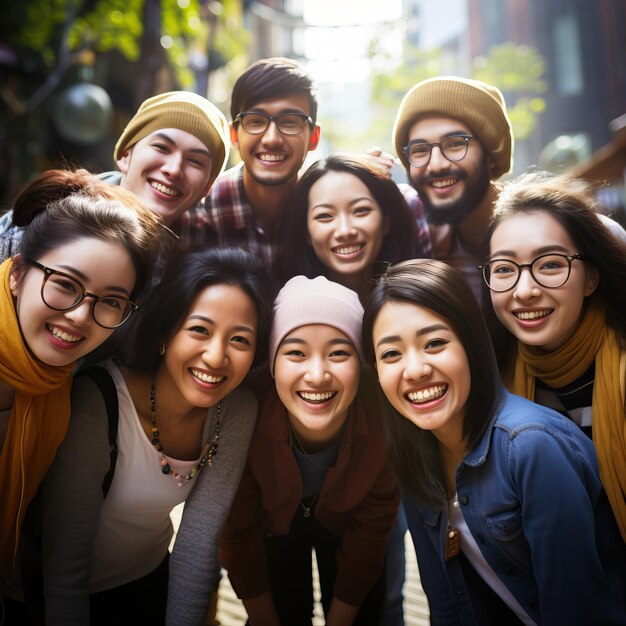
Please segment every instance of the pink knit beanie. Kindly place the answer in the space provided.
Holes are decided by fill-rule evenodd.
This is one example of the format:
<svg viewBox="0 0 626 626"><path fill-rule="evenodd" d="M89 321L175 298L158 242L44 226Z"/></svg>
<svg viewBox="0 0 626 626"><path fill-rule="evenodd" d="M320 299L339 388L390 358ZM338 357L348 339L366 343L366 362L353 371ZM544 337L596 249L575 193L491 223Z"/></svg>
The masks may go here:
<svg viewBox="0 0 626 626"><path fill-rule="evenodd" d="M292 278L283 286L274 302L274 313L270 336L270 346L269 359L270 371L273 376L275 356L281 341L293 330L302 326L313 324L322 324L331 326L343 332L351 341L359 354L359 358L363 361L362 346L362 328L363 308L356 293L340 284L330 281L322 276L311 279L301 275Z"/></svg>

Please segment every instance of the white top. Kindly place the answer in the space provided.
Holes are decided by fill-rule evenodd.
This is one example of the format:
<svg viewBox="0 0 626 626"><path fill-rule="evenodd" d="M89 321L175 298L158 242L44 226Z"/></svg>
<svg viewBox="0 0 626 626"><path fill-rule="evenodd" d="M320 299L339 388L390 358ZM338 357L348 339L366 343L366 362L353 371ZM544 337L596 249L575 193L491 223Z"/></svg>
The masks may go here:
<svg viewBox="0 0 626 626"><path fill-rule="evenodd" d="M174 479L161 473L160 457L143 432L121 373L111 361L105 365L116 383L119 404L118 441L119 449L114 479L103 504L102 482L110 467L107 414L103 397L95 382L85 375L74 381L72 392L72 414L67 434L43 483L42 496L42 544L46 622L47 626L90 626L90 593L117 585L148 573L165 558L173 531L170 519L170 510L184 501L184 507L169 561L170 580L179 582L168 587L166 624L200 624L206 617L211 593L219 579L219 538L242 474L256 417L257 401L249 389L238 387L221 400L221 424L218 455L191 480L179 487ZM205 425L205 439L213 434L217 417L216 407L210 407ZM195 463L184 464L171 459L175 470L186 473Z"/></svg>
<svg viewBox="0 0 626 626"><path fill-rule="evenodd" d="M91 586L92 593L112 588L147 575L159 565L168 549L173 533L170 512L177 505L184 502L198 474L190 481L184 481L180 487L172 476L163 474L160 462L161 455L153 446L144 431L125 382L118 368L109 361L107 368L114 380L118 391L119 412L118 435L118 454L115 473L107 496L102 505L99 523L93 544ZM185 475L200 461L182 461L166 457L172 468ZM203 441L210 436L208 432L209 413L207 410ZM211 471L208 463L201 471Z"/></svg>
<svg viewBox="0 0 626 626"><path fill-rule="evenodd" d="M461 550L478 574L485 582L515 614L526 626L538 626L529 616L506 586L488 564L473 537L466 523L456 495L453 499L449 501L450 521L451 525L458 530L460 534Z"/></svg>

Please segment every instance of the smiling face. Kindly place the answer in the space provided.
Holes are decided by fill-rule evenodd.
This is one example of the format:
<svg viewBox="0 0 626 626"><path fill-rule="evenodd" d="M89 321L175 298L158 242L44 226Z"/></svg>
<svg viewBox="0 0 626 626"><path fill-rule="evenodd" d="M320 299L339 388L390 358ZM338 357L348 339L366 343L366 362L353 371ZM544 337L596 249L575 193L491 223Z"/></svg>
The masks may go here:
<svg viewBox="0 0 626 626"><path fill-rule="evenodd" d="M467 356L463 345L447 321L425 307L408 302L389 301L380 309L373 326L373 343L375 348L376 366L381 387L393 407L403 416L421 429L432 431L439 440L461 442L465 409L470 390L471 378Z"/></svg>
<svg viewBox="0 0 626 626"><path fill-rule="evenodd" d="M180 328L167 342L165 354L157 375L158 386L165 391L170 399L175 398L178 407L209 407L215 405L240 384L249 371L255 354L258 321L256 307L251 298L239 287L221 284L207 287L197 294Z"/></svg>
<svg viewBox="0 0 626 626"><path fill-rule="evenodd" d="M308 152L318 146L320 130L318 126L313 127L309 125L298 135L286 135L280 132L273 121L264 133L256 135L248 133L240 124L235 127L231 126L231 140L234 147L238 149L245 166L245 175L251 178L260 185L269 186L279 186L295 180ZM310 115L308 97L306 93L297 92L280 98L259 102L247 111L259 112L272 116L287 113L297 113Z"/></svg>
<svg viewBox="0 0 626 626"><path fill-rule="evenodd" d="M571 273L566 283L557 288L545 288L538 284L526 269L522 270L519 281L513 289L502 293L491 292L492 304L500 322L524 344L538 347L548 352L558 349L574 334L581 320L584 298L592 294L598 283L598 272L582 260L573 260L571 267ZM567 232L555 218L545 211L537 210L505 218L495 229L490 242L490 258L507 259L520 264L532 262L539 255L549 253L573 255L578 252Z"/></svg>
<svg viewBox="0 0 626 626"><path fill-rule="evenodd" d="M410 166L409 175L413 185L423 202L426 210L428 221L433 224L456 223L460 221L476 207L484 198L490 186L489 159L478 139L474 138L469 141L466 157L459 161L451 161L445 158L438 147L433 147L428 165L420 167ZM473 135L469 128L460 121L445 117L426 116L420 118L409 129L408 142L441 143L445 138L455 135Z"/></svg>
<svg viewBox="0 0 626 626"><path fill-rule="evenodd" d="M277 392L288 413L290 423L301 441L310 445L322 445L334 439L347 417L348 412L357 392L360 373L360 363L357 351L347 336L336 328L322 324L313 324L296 328L281 341L276 354L274 373Z"/></svg>
<svg viewBox="0 0 626 626"><path fill-rule="evenodd" d="M316 256L335 278L343 274L354 274L368 271L380 252L384 236L388 231L388 224L379 206L366 186L357 176L344 172L329 171L313 184L309 193L307 217L307 228L310 241Z"/></svg>
<svg viewBox="0 0 626 626"><path fill-rule="evenodd" d="M150 134L136 143L121 156L117 163L122 175L121 186L137 194L148 207L160 215L167 226L187 210L193 207L208 191L211 174L212 158L208 149L201 140L188 132L176 129L161 129Z"/></svg>
<svg viewBox="0 0 626 626"><path fill-rule="evenodd" d="M11 292L16 299L17 316L24 340L35 357L44 363L54 366L68 365L84 356L102 344L114 331L97 325L92 316L93 298L86 298L76 307L66 312L50 309L43 301L41 295L42 282L45 275L42 270L31 265L11 272L10 281ZM93 238L82 238L58 247L36 259L41 264L69 275L79 281L87 291L98 296L111 295L129 297L134 287L136 275L130 256L121 244Z"/></svg>

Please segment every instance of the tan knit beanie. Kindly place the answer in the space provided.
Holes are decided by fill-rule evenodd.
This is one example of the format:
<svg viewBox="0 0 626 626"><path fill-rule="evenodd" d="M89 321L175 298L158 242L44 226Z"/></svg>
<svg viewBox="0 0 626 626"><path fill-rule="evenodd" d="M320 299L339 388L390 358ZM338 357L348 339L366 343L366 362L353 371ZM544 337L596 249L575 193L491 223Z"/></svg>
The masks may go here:
<svg viewBox="0 0 626 626"><path fill-rule="evenodd" d="M193 92L185 91L172 91L149 98L142 103L134 117L128 123L115 146L114 155L115 162L130 148L141 139L160 129L172 128L188 132L201 140L210 151L212 159L210 185L225 167L230 152L229 128L225 117L218 108L205 98Z"/></svg>
<svg viewBox="0 0 626 626"><path fill-rule="evenodd" d="M479 140L494 161L495 168L492 172L493 181L510 171L512 164L513 134L502 93L496 88L481 81L457 77L438 77L425 80L414 86L403 98L393 127L392 136L396 151L403 165L408 169L410 163L401 149L408 144L408 134L411 127L422 115L439 115L456 119L464 123Z"/></svg>

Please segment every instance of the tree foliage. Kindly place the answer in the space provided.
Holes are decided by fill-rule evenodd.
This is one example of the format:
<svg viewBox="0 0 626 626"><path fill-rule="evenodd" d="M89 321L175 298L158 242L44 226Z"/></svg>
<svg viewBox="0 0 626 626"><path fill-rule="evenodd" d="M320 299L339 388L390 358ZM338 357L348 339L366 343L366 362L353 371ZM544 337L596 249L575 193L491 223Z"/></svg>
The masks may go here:
<svg viewBox="0 0 626 626"><path fill-rule="evenodd" d="M80 52L87 49L99 54L115 50L130 62L139 61L141 39L145 33L144 19L146 3L153 3L160 14L160 42L163 47L168 61L182 87L191 88L194 79L190 53L205 55L212 51L225 60L244 51L247 40L242 24L241 3L236 0L214 0L208 3L197 0L25 0L14 20L17 27L7 34L7 41L18 53L28 55L31 64L40 65L43 72L52 71L63 65L70 65Z"/></svg>
<svg viewBox="0 0 626 626"><path fill-rule="evenodd" d="M405 42L400 59L383 44L392 30L396 29L395 37L405 36L397 31L397 24L387 24L379 30L379 36L370 42L369 55L372 64L371 91L372 123L355 141L365 147L377 144L392 151L390 132L400 102L411 87L425 79L442 75L459 74L456 59L450 57L450 52L439 48L427 49ZM538 117L545 109L546 104L542 94L548 89L544 78L545 61L533 47L506 42L490 48L487 55L474 58L469 69L462 74L496 86L503 92L515 138L519 140L525 140L536 126ZM329 136L324 122L325 137Z"/></svg>

